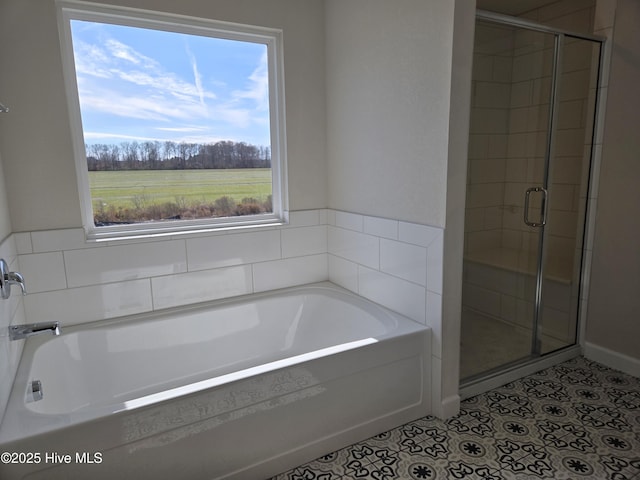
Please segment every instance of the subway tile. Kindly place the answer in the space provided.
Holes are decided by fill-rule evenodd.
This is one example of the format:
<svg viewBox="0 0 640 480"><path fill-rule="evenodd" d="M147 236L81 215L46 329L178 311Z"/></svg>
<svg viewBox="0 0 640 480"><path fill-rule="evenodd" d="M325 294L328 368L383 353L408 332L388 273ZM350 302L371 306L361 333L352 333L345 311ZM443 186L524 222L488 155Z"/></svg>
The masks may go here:
<svg viewBox="0 0 640 480"><path fill-rule="evenodd" d="M504 158L507 156L508 134L496 134L489 136L489 143L488 158Z"/></svg>
<svg viewBox="0 0 640 480"><path fill-rule="evenodd" d="M427 248L402 242L384 239L380 240L380 271L393 275L426 287L427 277Z"/></svg>
<svg viewBox="0 0 640 480"><path fill-rule="evenodd" d="M496 183L472 184L468 185L467 190L467 198L466 203L469 208L488 207L501 205L504 200L504 182L494 182Z"/></svg>
<svg viewBox="0 0 640 480"><path fill-rule="evenodd" d="M580 128L576 129L558 130L556 139L555 152L556 156L578 156L582 155L585 141L584 130Z"/></svg>
<svg viewBox="0 0 640 480"><path fill-rule="evenodd" d="M426 286L429 291L440 294L443 294L443 274L444 250L444 236L442 231L429 246L427 250L427 260L426 264L427 276L427 282Z"/></svg>
<svg viewBox="0 0 640 480"><path fill-rule="evenodd" d="M498 56L493 56L493 69L492 80L504 83L510 84L512 80L513 61L512 57Z"/></svg>
<svg viewBox="0 0 640 480"><path fill-rule="evenodd" d="M370 234L379 237L391 239L398 239L398 220L393 220L368 216L364 216L364 233Z"/></svg>
<svg viewBox="0 0 640 480"><path fill-rule="evenodd" d="M513 83L511 87L511 108L520 107L527 107L531 105L532 95L532 82L530 81L521 82Z"/></svg>
<svg viewBox="0 0 640 480"><path fill-rule="evenodd" d="M25 280L26 288L29 293L35 293L54 290L59 290L67 288L63 255L61 251L45 253L22 255L20 257L20 268Z"/></svg>
<svg viewBox="0 0 640 480"><path fill-rule="evenodd" d="M15 240L14 235L9 235L4 241L0 242L0 258L3 258L8 264L10 268L15 269L16 265L16 261L18 257L17 252L17 248Z"/></svg>
<svg viewBox="0 0 640 480"><path fill-rule="evenodd" d="M494 248L499 245L502 236L500 230L492 230L490 231L470 232L467 237L468 243L467 248L469 252L479 251Z"/></svg>
<svg viewBox="0 0 640 480"><path fill-rule="evenodd" d="M508 127L509 108L473 108L471 114L471 131L475 134L503 134L507 133Z"/></svg>
<svg viewBox="0 0 640 480"><path fill-rule="evenodd" d="M494 158L492 159L479 159L469 160L469 166L468 170L470 183L475 184L504 182L506 158Z"/></svg>
<svg viewBox="0 0 640 480"><path fill-rule="evenodd" d="M546 228L548 234L573 239L575 240L576 236L577 222L578 221L577 212L554 210L549 216L549 221Z"/></svg>
<svg viewBox="0 0 640 480"><path fill-rule="evenodd" d="M399 224L399 240L405 242L421 246L428 247L438 236L443 234L443 230L441 228L400 221Z"/></svg>
<svg viewBox="0 0 640 480"><path fill-rule="evenodd" d="M150 283L148 279L128 281L48 292L38 293L25 297L25 312L29 322L60 321L63 328L72 325L151 311L152 305Z"/></svg>
<svg viewBox="0 0 640 480"><path fill-rule="evenodd" d="M564 211L573 211L574 207L575 191L578 186L569 184L554 183L550 192L549 195L548 207L551 212L559 210ZM554 179L557 178L554 174Z"/></svg>
<svg viewBox="0 0 640 480"><path fill-rule="evenodd" d="M527 182L528 178L529 160L526 158L509 158L506 163L505 178L505 182Z"/></svg>
<svg viewBox="0 0 640 480"><path fill-rule="evenodd" d="M594 18L594 32L606 28L610 28L614 26L615 14L617 0L598 0L596 3Z"/></svg>
<svg viewBox="0 0 640 480"><path fill-rule="evenodd" d="M526 157L526 149L527 133L514 133L509 135L508 142L508 151L509 163L514 159Z"/></svg>
<svg viewBox="0 0 640 480"><path fill-rule="evenodd" d="M127 280L184 272L187 268L185 246L184 241L173 240L169 241L134 244L68 251L64 253L67 278L69 287L76 287Z"/></svg>
<svg viewBox="0 0 640 480"><path fill-rule="evenodd" d="M578 15L586 9L589 10L591 4L582 0L564 0L566 1L552 3L546 6L539 7L539 18L541 22L549 21L561 17L572 15ZM588 21L585 25L589 25Z"/></svg>
<svg viewBox="0 0 640 480"><path fill-rule="evenodd" d="M474 104L476 107L497 108L508 108L510 101L510 88L506 85L500 83L490 82L476 82L476 99Z"/></svg>
<svg viewBox="0 0 640 480"><path fill-rule="evenodd" d="M335 211L335 226L354 231L362 232L364 227L364 220L362 215L347 212L339 211Z"/></svg>
<svg viewBox="0 0 640 480"><path fill-rule="evenodd" d="M584 71L567 72L562 74L561 77L562 84L567 85L571 85L571 88L560 89L559 100L562 101L577 100L586 98L588 94L591 83L591 79L588 70Z"/></svg>
<svg viewBox="0 0 640 480"><path fill-rule="evenodd" d="M544 157L546 152L547 142L547 131L539 131L537 132L530 132L526 134L526 148L525 153L527 157Z"/></svg>
<svg viewBox="0 0 640 480"><path fill-rule="evenodd" d="M463 290L463 294L462 305L471 308L477 311L491 316L498 317L500 316L501 308L501 300L500 293L470 284L466 284Z"/></svg>
<svg viewBox="0 0 640 480"><path fill-rule="evenodd" d="M501 228L502 224L504 208L503 206L499 206L495 207L490 207L484 208L484 215L483 228L489 230Z"/></svg>
<svg viewBox="0 0 640 480"><path fill-rule="evenodd" d="M186 241L187 249L188 271L204 270L278 259L281 255L280 230L269 230L265 231L246 233L237 233L212 237L192 238Z"/></svg>
<svg viewBox="0 0 640 480"><path fill-rule="evenodd" d="M512 108L511 110L510 119L509 118L510 125L509 129L510 133L522 133L528 131L529 107Z"/></svg>
<svg viewBox="0 0 640 480"><path fill-rule="evenodd" d="M485 208L466 208L465 211L465 233L471 232L480 231L484 230L484 222Z"/></svg>
<svg viewBox="0 0 640 480"><path fill-rule="evenodd" d="M442 357L442 295L433 292L427 291L426 294L426 325L432 329L432 354L438 357Z"/></svg>
<svg viewBox="0 0 640 480"><path fill-rule="evenodd" d="M327 250L327 227L324 225L317 226L286 229L281 232L282 250L282 257L284 258L325 253Z"/></svg>
<svg viewBox="0 0 640 480"><path fill-rule="evenodd" d="M88 248L96 248L96 244L86 242L85 233L82 228L75 228L73 229L50 230L42 231L37 231L31 232L31 236L33 245L33 253L69 250Z"/></svg>
<svg viewBox="0 0 640 480"><path fill-rule="evenodd" d="M328 280L328 261L326 253L312 256L298 257L253 264L253 279L254 291L258 292L299 285L324 281Z"/></svg>
<svg viewBox="0 0 640 480"><path fill-rule="evenodd" d="M244 265L210 270L205 270L152 278L151 280L153 304L154 309L159 309L178 306L236 296L251 293L253 289L251 265Z"/></svg>
<svg viewBox="0 0 640 480"><path fill-rule="evenodd" d="M469 159L483 158L487 158L489 149L489 140L492 135L486 135L470 134L469 137L468 155Z"/></svg>
<svg viewBox="0 0 640 480"><path fill-rule="evenodd" d="M33 248L31 238L31 234L28 232L21 232L13 234L18 254L26 254L33 253Z"/></svg>
<svg viewBox="0 0 640 480"><path fill-rule="evenodd" d="M336 224L336 219L335 221L336 215L336 211L332 209L327 209L326 212L326 224L335 226Z"/></svg>
<svg viewBox="0 0 640 480"><path fill-rule="evenodd" d="M591 24L593 17L593 13L591 8L584 8L583 9L570 14L557 17L548 20L547 24L553 27L570 31L586 31L587 33L591 33ZM554 4L561 4L565 2L556 2ZM583 2L583 8L584 4L583 0L575 0Z"/></svg>
<svg viewBox="0 0 640 480"><path fill-rule="evenodd" d="M358 264L330 254L328 257L328 268L329 280L334 283L353 292L358 293Z"/></svg>
<svg viewBox="0 0 640 480"><path fill-rule="evenodd" d="M412 319L424 324L426 320L426 314L425 310L426 300L426 288L399 278L386 274L382 272L361 266L358 267L359 277L359 294L394 311L398 312Z"/></svg>
<svg viewBox="0 0 640 480"><path fill-rule="evenodd" d="M293 211L289 212L289 221L288 225L281 227L284 229L291 227L296 227L311 226L318 225L324 222L320 222L320 214L318 210L305 210L303 211Z"/></svg>
<svg viewBox="0 0 640 480"><path fill-rule="evenodd" d="M372 268L379 268L379 238L374 236L340 228L330 226L328 229L328 252L332 254Z"/></svg>
<svg viewBox="0 0 640 480"><path fill-rule="evenodd" d="M493 80L493 57L488 55L475 54L473 57L473 79L481 81L489 81Z"/></svg>
<svg viewBox="0 0 640 480"><path fill-rule="evenodd" d="M566 156L562 157L557 157L553 167L553 180L554 184L574 184L578 182L581 176L583 160L581 156Z"/></svg>

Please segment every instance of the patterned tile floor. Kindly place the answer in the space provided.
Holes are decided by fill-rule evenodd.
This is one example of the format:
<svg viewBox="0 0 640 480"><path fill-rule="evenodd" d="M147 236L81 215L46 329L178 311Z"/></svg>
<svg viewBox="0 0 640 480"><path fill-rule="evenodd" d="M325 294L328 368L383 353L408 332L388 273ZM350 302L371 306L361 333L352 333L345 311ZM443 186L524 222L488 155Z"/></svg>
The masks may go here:
<svg viewBox="0 0 640 480"><path fill-rule="evenodd" d="M580 357L529 376L463 402L459 416L443 421L429 416L404 425L328 455L277 476L272 480L399 479L480 479L484 480L539 479L640 479L640 379L619 372Z"/></svg>

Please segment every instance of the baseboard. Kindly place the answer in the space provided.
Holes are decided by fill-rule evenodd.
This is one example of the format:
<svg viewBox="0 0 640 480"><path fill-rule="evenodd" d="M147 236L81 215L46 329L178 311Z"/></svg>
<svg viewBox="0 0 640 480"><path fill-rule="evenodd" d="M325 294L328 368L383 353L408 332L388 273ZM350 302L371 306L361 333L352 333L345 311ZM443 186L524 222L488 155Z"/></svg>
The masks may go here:
<svg viewBox="0 0 640 480"><path fill-rule="evenodd" d="M461 400L460 395L456 394L457 395L452 395L446 398L441 401L438 407L434 408L433 414L437 417L441 419L447 419L456 415L460 412L460 404Z"/></svg>
<svg viewBox="0 0 640 480"><path fill-rule="evenodd" d="M597 362L609 367L640 378L640 359L636 358L593 344L589 342L585 342L584 347L584 356L589 359Z"/></svg>

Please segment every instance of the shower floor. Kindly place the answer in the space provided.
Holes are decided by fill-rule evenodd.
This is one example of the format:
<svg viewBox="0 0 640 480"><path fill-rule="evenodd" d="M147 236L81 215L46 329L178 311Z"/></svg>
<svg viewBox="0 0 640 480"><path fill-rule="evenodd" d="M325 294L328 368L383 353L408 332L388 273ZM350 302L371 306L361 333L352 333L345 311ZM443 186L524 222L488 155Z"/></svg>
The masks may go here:
<svg viewBox="0 0 640 480"><path fill-rule="evenodd" d="M465 379L470 377L518 360L529 358L531 352L532 330L507 323L501 320L487 316L469 309L463 308L462 316L460 378ZM542 341L544 353L561 348L567 344L548 336L543 336Z"/></svg>

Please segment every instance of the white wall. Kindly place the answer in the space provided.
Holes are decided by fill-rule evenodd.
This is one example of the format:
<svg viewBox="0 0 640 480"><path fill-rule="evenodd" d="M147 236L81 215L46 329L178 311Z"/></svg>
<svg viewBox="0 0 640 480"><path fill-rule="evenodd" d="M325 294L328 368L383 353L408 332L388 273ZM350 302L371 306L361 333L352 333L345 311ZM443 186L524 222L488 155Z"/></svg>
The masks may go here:
<svg viewBox="0 0 640 480"><path fill-rule="evenodd" d="M12 107L11 120L5 120L0 131L0 152L4 159L6 176L12 180L6 185L11 199L10 208L14 232L80 227L82 223L61 62L54 0L5 0L0 8L0 55L7 66L0 77L0 90L3 102ZM294 0L216 0L208 2L185 0L180 2L143 0L107 1L102 2L284 29L287 141L290 210L298 210L327 207L327 180L325 156L324 71L324 39L323 4L321 0L300 1Z"/></svg>
<svg viewBox="0 0 640 480"><path fill-rule="evenodd" d="M451 70L451 57L454 2L410 0L393 1L375 0L330 0L326 2L327 104L327 151L329 174L329 204L331 208L443 227L445 222L448 126Z"/></svg>
<svg viewBox="0 0 640 480"><path fill-rule="evenodd" d="M0 155L0 241L4 240L12 231L11 226L8 203L8 198L6 194L6 188L2 158ZM0 129L2 129L3 118L0 118Z"/></svg>
<svg viewBox="0 0 640 480"><path fill-rule="evenodd" d="M640 307L640 251L637 244L640 233L640 217L637 212L640 201L640 164L637 159L640 148L640 97L629 92L636 92L640 76L640 32L637 27L640 22L640 4L634 0L618 0L615 12L610 73L606 93L606 124L602 141L602 162L598 189L596 226L593 250L586 330L586 355L640 376L640 323L637 318Z"/></svg>

